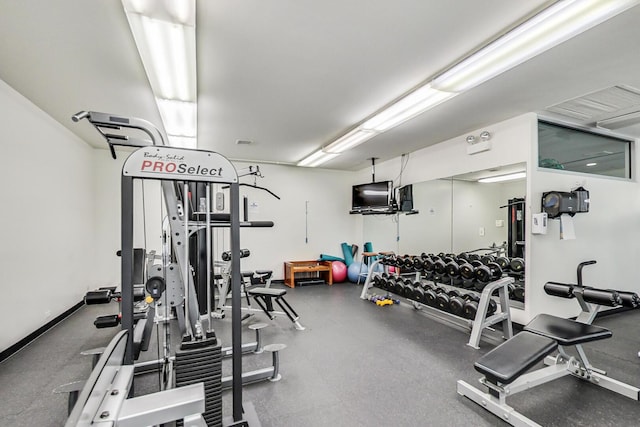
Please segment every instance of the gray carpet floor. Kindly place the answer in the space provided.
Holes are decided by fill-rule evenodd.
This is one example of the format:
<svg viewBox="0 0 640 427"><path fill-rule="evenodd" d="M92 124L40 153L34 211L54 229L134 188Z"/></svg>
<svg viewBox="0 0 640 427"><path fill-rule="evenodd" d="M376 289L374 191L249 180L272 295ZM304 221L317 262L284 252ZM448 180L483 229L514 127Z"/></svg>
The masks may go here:
<svg viewBox="0 0 640 427"><path fill-rule="evenodd" d="M362 287L350 284L336 284L332 286L319 285L288 289L287 298L299 314L306 331L297 331L285 316L272 321L258 313L243 322L243 341L252 341L255 334L246 327L253 322L265 322L270 325L263 330L264 343L283 343L288 346L281 354L281 381L256 383L243 388L243 400L253 404L263 426L466 426L497 426L506 424L456 392L456 381L460 378L475 386L480 375L472 368L475 360L495 346L492 342L482 341L480 351L467 346L469 333L434 320L405 305L380 307L358 298ZM52 392L58 385L87 378L91 368L91 357L79 355L82 350L107 345L115 329L96 330L91 323L97 315L113 313L116 304L104 306L85 306L22 350L0 364L0 426L63 426L67 411L67 396ZM640 426L640 403L571 377L567 377L514 396L508 403L519 411L544 426ZM595 323L613 330L613 338L584 346L592 362L612 377L640 387L640 310L603 317ZM243 356L244 371L271 365L270 353ZM230 345L231 328L229 316L214 323L217 335L224 345ZM136 391L153 390L157 383L152 374L136 380ZM232 402L229 390L223 394L223 410L225 417L231 414ZM224 359L223 375L231 373L231 360ZM154 359L154 343L144 358Z"/></svg>

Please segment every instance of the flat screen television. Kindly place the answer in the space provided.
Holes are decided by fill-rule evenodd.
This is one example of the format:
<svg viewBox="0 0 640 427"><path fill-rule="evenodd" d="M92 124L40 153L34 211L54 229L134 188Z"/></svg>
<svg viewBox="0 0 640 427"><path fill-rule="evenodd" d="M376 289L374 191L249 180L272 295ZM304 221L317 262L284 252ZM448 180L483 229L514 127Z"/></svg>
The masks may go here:
<svg viewBox="0 0 640 427"><path fill-rule="evenodd" d="M352 186L352 211L383 210L387 209L392 210L393 188L393 181L383 181L378 182L356 185Z"/></svg>

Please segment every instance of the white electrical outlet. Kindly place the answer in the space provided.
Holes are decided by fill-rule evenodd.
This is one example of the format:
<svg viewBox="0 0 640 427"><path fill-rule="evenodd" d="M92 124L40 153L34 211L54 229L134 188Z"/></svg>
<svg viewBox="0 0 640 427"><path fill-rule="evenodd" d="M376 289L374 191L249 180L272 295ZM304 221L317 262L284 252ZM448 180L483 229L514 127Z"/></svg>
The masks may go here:
<svg viewBox="0 0 640 427"><path fill-rule="evenodd" d="M495 221L495 226L498 227L504 227L504 220L500 219L496 220Z"/></svg>
<svg viewBox="0 0 640 427"><path fill-rule="evenodd" d="M485 236L485 229L484 227L480 227L479 230L479 236Z"/></svg>

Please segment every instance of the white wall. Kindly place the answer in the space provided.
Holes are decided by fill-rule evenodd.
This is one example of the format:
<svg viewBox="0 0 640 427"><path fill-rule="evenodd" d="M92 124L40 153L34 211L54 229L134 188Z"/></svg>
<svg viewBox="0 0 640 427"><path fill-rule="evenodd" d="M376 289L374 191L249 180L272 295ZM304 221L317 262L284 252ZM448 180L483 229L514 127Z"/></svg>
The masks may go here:
<svg viewBox="0 0 640 427"><path fill-rule="evenodd" d="M413 215L398 214L394 215L369 215L363 216L364 232L364 240L373 242L374 251L393 251L399 254L410 254L450 252L451 240L451 211L452 201L451 180L435 180L414 184L412 190L414 202L414 209L421 213Z"/></svg>
<svg viewBox="0 0 640 427"><path fill-rule="evenodd" d="M251 257L242 260L242 270L263 269L273 270L275 279L283 279L283 262L290 260L309 260L316 259L323 253L342 257L341 242L354 243L359 245L361 229L357 226L359 218L355 215L348 215L351 205L351 187L354 183L354 173L341 171L264 164L259 166L264 178L257 178L257 185L268 188L282 199L278 200L266 192L246 187L240 187L240 197L247 196L250 204L258 205L249 209L248 220L253 221L269 220L275 223L274 228L241 228L241 247L251 249ZM245 177L240 181L253 184L253 177ZM236 168L242 168L248 165L237 163ZM229 249L227 241L224 249Z"/></svg>
<svg viewBox="0 0 640 427"><path fill-rule="evenodd" d="M91 148L0 79L0 111L3 184L0 189L3 206L0 224L3 243L0 247L0 263L2 271L2 297L0 301L0 322L3 326L0 336L0 352L6 349L82 300L84 293L98 284L93 273L94 259L92 177Z"/></svg>
<svg viewBox="0 0 640 427"><path fill-rule="evenodd" d="M95 259L93 265L95 276L102 286L119 286L121 279L121 259L116 256L116 252L121 249L121 191L120 187L122 166L130 152L118 152L115 161L107 149L93 149L92 154L94 191L93 204L93 213L96 219L94 232L95 236ZM144 181L134 180L134 247L141 247L161 253L161 223L163 216L161 212L164 207L159 182L150 180Z"/></svg>

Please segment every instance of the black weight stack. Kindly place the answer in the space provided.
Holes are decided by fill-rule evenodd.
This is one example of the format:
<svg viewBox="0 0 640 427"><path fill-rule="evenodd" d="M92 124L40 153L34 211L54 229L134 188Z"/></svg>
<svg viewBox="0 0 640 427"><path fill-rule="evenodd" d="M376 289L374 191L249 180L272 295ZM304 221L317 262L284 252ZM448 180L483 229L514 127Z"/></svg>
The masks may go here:
<svg viewBox="0 0 640 427"><path fill-rule="evenodd" d="M216 337L199 341L183 342L175 357L175 386L180 387L203 382L205 391L205 410L203 417L208 427L222 427L222 361L221 346L217 344ZM184 425L181 419L175 424L179 427Z"/></svg>

